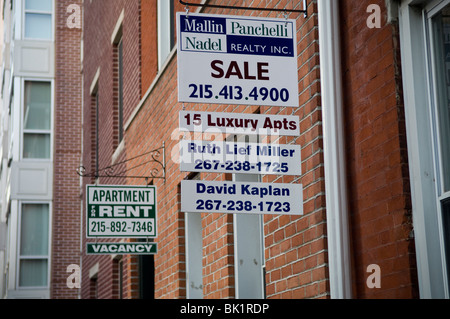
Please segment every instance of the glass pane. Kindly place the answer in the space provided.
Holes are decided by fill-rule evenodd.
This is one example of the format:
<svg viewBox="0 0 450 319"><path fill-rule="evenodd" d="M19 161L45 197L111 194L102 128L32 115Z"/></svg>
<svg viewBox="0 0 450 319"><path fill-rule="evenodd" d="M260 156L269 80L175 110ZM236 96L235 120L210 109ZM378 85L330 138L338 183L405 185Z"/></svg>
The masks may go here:
<svg viewBox="0 0 450 319"><path fill-rule="evenodd" d="M47 259L38 259L36 260L21 260L20 264L19 277L19 286L24 287L40 287L44 286L44 287L48 285L47 280L48 275L47 266L48 262Z"/></svg>
<svg viewBox="0 0 450 319"><path fill-rule="evenodd" d="M20 239L20 256L44 256L48 255L49 219L49 204L22 204L22 213Z"/></svg>
<svg viewBox="0 0 450 319"><path fill-rule="evenodd" d="M446 7L432 20L434 40L434 48L433 46L435 60L437 101L437 117L439 129L440 157L441 159L441 166L440 173L443 183L444 192L450 190L450 8Z"/></svg>
<svg viewBox="0 0 450 319"><path fill-rule="evenodd" d="M26 10L30 10L43 11L52 12L52 0L26 0L25 3L25 8Z"/></svg>
<svg viewBox="0 0 450 319"><path fill-rule="evenodd" d="M52 39L52 34L51 15L49 14L25 13L25 38L44 39Z"/></svg>
<svg viewBox="0 0 450 319"><path fill-rule="evenodd" d="M37 129L50 130L51 126L51 84L48 82L25 82L25 97L24 120L24 129Z"/></svg>
<svg viewBox="0 0 450 319"><path fill-rule="evenodd" d="M444 245L446 258L447 272L448 273L447 277L450 285L450 199L445 200L447 201L442 202L442 218L443 222L444 238Z"/></svg>
<svg viewBox="0 0 450 319"><path fill-rule="evenodd" d="M24 139L23 158L47 159L51 158L50 157L50 134L40 134L24 133Z"/></svg>

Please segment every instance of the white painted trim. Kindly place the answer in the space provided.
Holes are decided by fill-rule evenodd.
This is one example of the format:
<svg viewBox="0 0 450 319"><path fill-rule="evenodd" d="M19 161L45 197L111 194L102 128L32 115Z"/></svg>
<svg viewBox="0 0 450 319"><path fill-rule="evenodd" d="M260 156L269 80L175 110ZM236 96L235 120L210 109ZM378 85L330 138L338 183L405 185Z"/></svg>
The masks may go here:
<svg viewBox="0 0 450 319"><path fill-rule="evenodd" d="M117 21L111 36L111 44L117 44L119 41L122 35L122 34L121 30L124 18L124 9L123 9Z"/></svg>
<svg viewBox="0 0 450 319"><path fill-rule="evenodd" d="M98 84L100 72L100 67L98 67L98 68L91 83L90 88L90 94L91 96L95 94L97 92L98 88Z"/></svg>
<svg viewBox="0 0 450 319"><path fill-rule="evenodd" d="M419 291L421 298L441 298L448 297L445 287L442 260L438 230L436 191L436 182L433 159L433 141L431 124L430 93L427 89L430 87L429 76L431 70L427 67L426 32L423 13L421 9L410 5L411 1L403 1L399 6L399 22L402 71L408 151L409 169L411 184L412 215L413 219ZM433 2L433 6L437 3Z"/></svg>
<svg viewBox="0 0 450 319"><path fill-rule="evenodd" d="M318 2L319 41L321 68L320 66L323 126L325 183L329 268L331 298L341 299L352 298L350 246L349 242L347 194L343 121L341 71L339 23L339 3L334 0L322 0Z"/></svg>
<svg viewBox="0 0 450 319"><path fill-rule="evenodd" d="M96 278L99 272L99 263L97 262L96 264L89 269L89 279L91 279Z"/></svg>
<svg viewBox="0 0 450 319"><path fill-rule="evenodd" d="M233 214L234 259L235 295L235 299L263 299L265 295L264 276L263 268L265 263L264 250L264 230L261 214ZM255 174L232 174L233 181L260 182L260 176Z"/></svg>

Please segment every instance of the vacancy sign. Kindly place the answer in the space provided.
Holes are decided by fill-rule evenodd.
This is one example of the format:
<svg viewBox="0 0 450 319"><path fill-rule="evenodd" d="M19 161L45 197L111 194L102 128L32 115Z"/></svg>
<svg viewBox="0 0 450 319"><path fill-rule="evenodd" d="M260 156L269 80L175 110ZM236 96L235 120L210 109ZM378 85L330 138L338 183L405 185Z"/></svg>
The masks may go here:
<svg viewBox="0 0 450 319"><path fill-rule="evenodd" d="M87 198L87 212L86 237L90 238L95 237L124 238L122 237L152 238L156 237L156 186L133 186L87 185L86 200Z"/></svg>
<svg viewBox="0 0 450 319"><path fill-rule="evenodd" d="M89 255L117 254L122 254L145 255L151 255L156 254L157 250L157 243L144 243L140 242L126 243L119 242L115 243L107 243L103 242L101 243L87 243L86 247L86 253Z"/></svg>
<svg viewBox="0 0 450 319"><path fill-rule="evenodd" d="M303 215L303 191L302 184L263 183L249 182L229 182L190 180L183 180L181 183L181 210L185 212L194 212L255 214L270 214Z"/></svg>
<svg viewBox="0 0 450 319"><path fill-rule="evenodd" d="M299 107L298 92L296 26L295 20L289 19L264 18L235 16L185 13L177 12L178 42L178 102L238 104Z"/></svg>

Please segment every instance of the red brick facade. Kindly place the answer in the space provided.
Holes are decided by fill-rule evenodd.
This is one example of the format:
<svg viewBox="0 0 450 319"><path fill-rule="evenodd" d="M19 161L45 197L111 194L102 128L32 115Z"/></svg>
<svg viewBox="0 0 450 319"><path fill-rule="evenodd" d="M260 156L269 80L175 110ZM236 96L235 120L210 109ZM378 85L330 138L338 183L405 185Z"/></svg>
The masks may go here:
<svg viewBox="0 0 450 319"><path fill-rule="evenodd" d="M378 1L381 9L381 28L368 28L366 23L369 13L361 15L373 1L361 1L357 2L341 1L342 54L343 60L344 105L346 122L348 183L351 218L352 245L354 268L354 294L360 298L407 298L418 297L415 258L414 241L412 237L412 223L405 122L404 116L399 45L399 33L397 23L388 24L386 8L382 1ZM369 289L366 284L366 279L369 274L366 269L371 264L378 264L382 272L382 289Z"/></svg>
<svg viewBox="0 0 450 319"><path fill-rule="evenodd" d="M302 176L265 176L262 182L303 183L304 216L264 215L265 295L269 298L330 298L325 188L317 1L308 1L307 18L298 13L289 13L289 18L297 20L299 108L177 103L177 60L176 51L170 56L164 69L158 71L156 1L116 0L107 5L100 1L84 2L83 103L83 165L89 169L95 168L95 141L96 101L91 93L96 72L100 69L97 87L99 105L98 162L100 168L137 156L165 145L166 161L166 180L99 177L99 184L144 184L150 181L158 188L158 252L154 257L154 298L186 298L186 258L184 213L180 206L180 182L191 175L182 172L172 158L179 151L178 114L181 109L202 111L296 115L300 118L300 137L281 137L279 143L293 143L301 146ZM357 2L341 1L340 9L346 148L350 220L353 294L355 298L417 298L417 286L413 239L409 238L412 226L401 85L397 25L386 23L384 0ZM203 294L205 298L235 298L233 216L226 214L202 214L202 252ZM107 257L88 256L83 253L81 298L92 298L92 288L97 287L97 298L118 298L117 260ZM122 10L124 14L122 29L124 52L124 140L121 149L115 139L117 124L117 105L116 56L111 37ZM123 256L124 279L123 298L139 298L139 257ZM382 9L382 28L369 29L366 24L366 7L375 1ZM282 17L282 13L245 10L205 9L204 13ZM369 264L378 264L382 270L382 289L368 288L365 282L369 274L366 269ZM200 173L202 180L230 180L226 174ZM133 170L133 175L149 176L153 167L147 163ZM302 1L287 1L289 7L301 8ZM98 262L98 274L90 279L88 274ZM174 1L175 11L185 11L178 1ZM95 181L85 178L82 190L84 200L85 185ZM261 1L250 6L266 6L267 2ZM270 2L269 6L283 7L281 3ZM232 6L237 1L219 1ZM84 241L86 228L82 226L82 236Z"/></svg>
<svg viewBox="0 0 450 319"><path fill-rule="evenodd" d="M79 293L78 289L72 289L67 286L67 277L71 274L67 272L67 267L72 264L80 265L80 241L79 232L81 227L79 177L74 170L80 165L82 133L81 120L81 107L80 44L82 31L81 27L74 27L76 11L68 10L69 5L78 5L81 21L82 0L65 1L55 1L55 93L54 114L55 124L54 139L53 206L52 250L51 287L51 298L78 298Z"/></svg>
<svg viewBox="0 0 450 319"><path fill-rule="evenodd" d="M115 164L123 161L126 157L125 147L120 151L118 140L118 83L117 78L118 66L117 45L110 40L123 9L124 15L122 24L123 42L123 62L124 66L123 83L123 109L125 121L141 99L140 70L140 2L133 0L112 2L107 5L102 1L85 2L84 6L83 43L84 50L83 55L84 100L83 118L84 122L83 147L83 165L88 173L95 169L97 159L99 168L103 168L113 164L113 154L116 153ZM89 291L92 287L94 280L98 288L97 294L98 298L119 298L119 293L117 279L118 265L117 261L105 256L93 258L83 258L82 267L82 298L89 298ZM124 268L124 298L138 298L138 289L136 281L137 262L136 257L124 256L123 260ZM119 178L109 178L99 177L98 184L125 184L126 180ZM96 279L89 279L89 270L93 267L99 262L99 272ZM95 182L95 178L83 178L83 195L86 184L91 184ZM96 135L96 123L98 117L98 160L96 149L97 142ZM86 237L84 224L82 228L82 238ZM96 110L96 94L98 94L98 114ZM95 83L95 76L99 69L98 82ZM91 84L94 84L95 90L91 92Z"/></svg>

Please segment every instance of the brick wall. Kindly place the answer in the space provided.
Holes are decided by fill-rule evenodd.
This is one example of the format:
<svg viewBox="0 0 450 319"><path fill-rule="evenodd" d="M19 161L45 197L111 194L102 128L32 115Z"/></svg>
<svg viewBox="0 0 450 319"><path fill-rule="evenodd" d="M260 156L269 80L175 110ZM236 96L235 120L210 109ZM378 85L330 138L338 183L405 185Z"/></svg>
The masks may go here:
<svg viewBox="0 0 450 319"><path fill-rule="evenodd" d="M326 297L328 293L324 187L322 150L317 19L317 9L315 1L309 2L308 19L304 19L302 14L291 14L290 18L297 18L298 53L300 108L289 108L228 105L207 105L185 104L186 110L253 113L290 114L298 115L301 120L301 136L297 138L281 138L280 143L294 142L302 145L302 164L303 178L288 176L276 178L268 177L263 182L304 183L305 216L295 217L276 215L264 215L265 247L267 294L269 298L291 298ZM159 229L158 244L158 253L155 257L155 298L176 298L185 296L185 276L184 217L179 204L179 182L189 174L180 172L178 164L173 162L170 157L177 152L177 143L181 135L177 134L178 122L178 113L183 107L177 100L176 86L177 80L175 55L157 81L137 114L126 131L127 155L129 159L159 147L165 142L167 159L166 181L153 180L158 189L158 225ZM205 298L231 298L235 297L233 220L232 215L220 214L202 214L203 242L203 291ZM209 13L270 16L284 17L281 13L254 11L242 11L219 9L204 9ZM153 82L155 65L143 58L143 93L149 83ZM156 45L155 38L142 34L142 57L150 52L143 51ZM223 174L203 174L199 177L204 180L225 180ZM148 174L152 167L148 165L140 168L136 174ZM153 14L143 9L142 13L151 18ZM230 5L237 4L232 1L225 1L220 4ZM253 3L252 6L265 6L264 3ZM184 11L184 7L176 6L176 11ZM295 1L295 5L300 9L301 1Z"/></svg>
<svg viewBox="0 0 450 319"><path fill-rule="evenodd" d="M291 113L300 117L300 137L296 138L288 137L282 137L279 143L290 143L293 138L302 148L302 177L288 176L273 178L267 178L267 183L272 180L287 183L302 183L304 190L304 215L299 217L280 215L268 215L264 216L267 298L328 298L329 292L327 258L324 182L323 151L321 116L320 83L317 6L316 1L308 1L308 15L306 19L300 14L296 15L291 14L291 18L297 18L299 101L300 107L294 110L275 108L270 109L266 112L286 114ZM262 113L266 111L263 107Z"/></svg>
<svg viewBox="0 0 450 319"><path fill-rule="evenodd" d="M177 103L177 67L176 52L164 70L157 70L156 1L116 0L113 5L102 6L96 1L85 3L84 102L90 106L91 98L87 93L97 68L101 68L99 81L100 103L100 168L109 165L115 148L113 138L114 111L113 50L110 37L118 16L125 5L124 31L125 103L125 147L117 160L131 159L165 145L166 165L166 179L100 179L101 183L141 184L151 182L158 187L158 252L155 256L155 298L182 298L186 297L185 233L184 214L180 209L180 181L191 176L181 172L177 163L178 141L182 136L178 131L178 114L181 109L222 112L292 114L300 117L300 137L280 137L279 143L294 143L302 146L302 176L266 176L262 182L303 183L304 216L264 215L264 247L266 270L266 294L268 298L329 298L329 291L325 191L323 155L317 1L308 1L308 17L291 13L288 18L297 19L298 78L300 108L291 108L181 103ZM410 236L412 228L405 134L398 45L398 26L386 23L385 1L377 1L341 2L342 58L347 161L354 292L356 298L416 297L417 293L414 243ZM235 298L233 217L225 214L202 214L203 257L202 261L204 298ZM89 296L89 280L85 277L96 262L100 264L98 283L100 298L115 297L112 278L115 270L111 258L83 257L83 293ZM137 258L124 256L125 298L137 298ZM366 6L378 2L382 10L382 28L369 30L366 25ZM373 263L381 267L381 289L368 289L366 267ZM245 10L204 9L209 13L283 17L282 13ZM150 176L156 166L144 162L150 158L143 157L128 167L143 164L132 171L134 176ZM201 173L200 180L225 180L230 178L223 174ZM84 107L85 129L90 127L91 108ZM251 6L280 6L273 1L252 2ZM301 8L302 1L286 1L287 6ZM87 150L83 156L84 163L91 164L91 154ZM176 11L185 11L178 1L174 1ZM243 4L236 1L220 1L224 5ZM86 151L93 140L84 139Z"/></svg>
<svg viewBox="0 0 450 319"><path fill-rule="evenodd" d="M84 41L83 64L84 93L83 98L84 103L83 116L84 123L83 142L83 155L82 162L88 172L95 168L95 122L96 118L95 105L95 100L90 94L90 88L97 70L101 69L98 81L99 113L99 132L98 167L102 169L112 164L122 162L126 157L126 147L119 149L117 136L118 118L117 107L118 99L117 62L117 49L111 42L111 37L122 10L124 10L124 17L122 26L123 42L123 103L124 123L140 100L141 96L140 57L140 27L140 1L132 0L119 0L109 2L105 6L105 1L92 1L84 2L84 13L83 36ZM98 263L99 271L97 280L98 298L118 298L117 263L109 256L86 256L85 251L85 223L82 228L83 249L82 262L82 298L90 298L90 289L89 270ZM138 273L137 256L124 256L123 263L125 275L123 279L124 291L123 298L138 298L138 290L137 279ZM123 178L99 177L98 184L127 184ZM85 185L96 181L91 178L83 178L82 194L83 204L85 206ZM119 165L115 173L120 172L124 167Z"/></svg>
<svg viewBox="0 0 450 319"><path fill-rule="evenodd" d="M410 235L412 231L411 205L406 145L406 134L401 86L398 26L396 22L389 25L384 1L340 1L341 16L344 101L346 123L348 184L351 216L351 229L354 269L354 295L359 298L409 298L418 297L414 247L414 242ZM370 13L366 13L366 9L369 4L378 4L381 9L381 28L367 28L366 20ZM371 264L379 264L381 273L381 289L370 289L366 284L366 278L370 275L366 268Z"/></svg>
<svg viewBox="0 0 450 319"><path fill-rule="evenodd" d="M79 166L81 153L81 99L80 54L81 28L68 28L67 20L72 12L67 13L67 7L73 3L81 7L83 1L77 0L64 0L55 2L55 90L54 117L55 124L54 139L53 205L52 254L51 285L51 298L78 298L79 289L68 289L66 281L68 276L67 267L72 264L80 265L80 241L79 234L81 221L80 216L79 176L74 171Z"/></svg>
<svg viewBox="0 0 450 319"><path fill-rule="evenodd" d="M143 22L141 32L141 67L142 97L150 86L158 71L157 46L157 9L156 5L157 1L153 1L141 0L141 19Z"/></svg>

